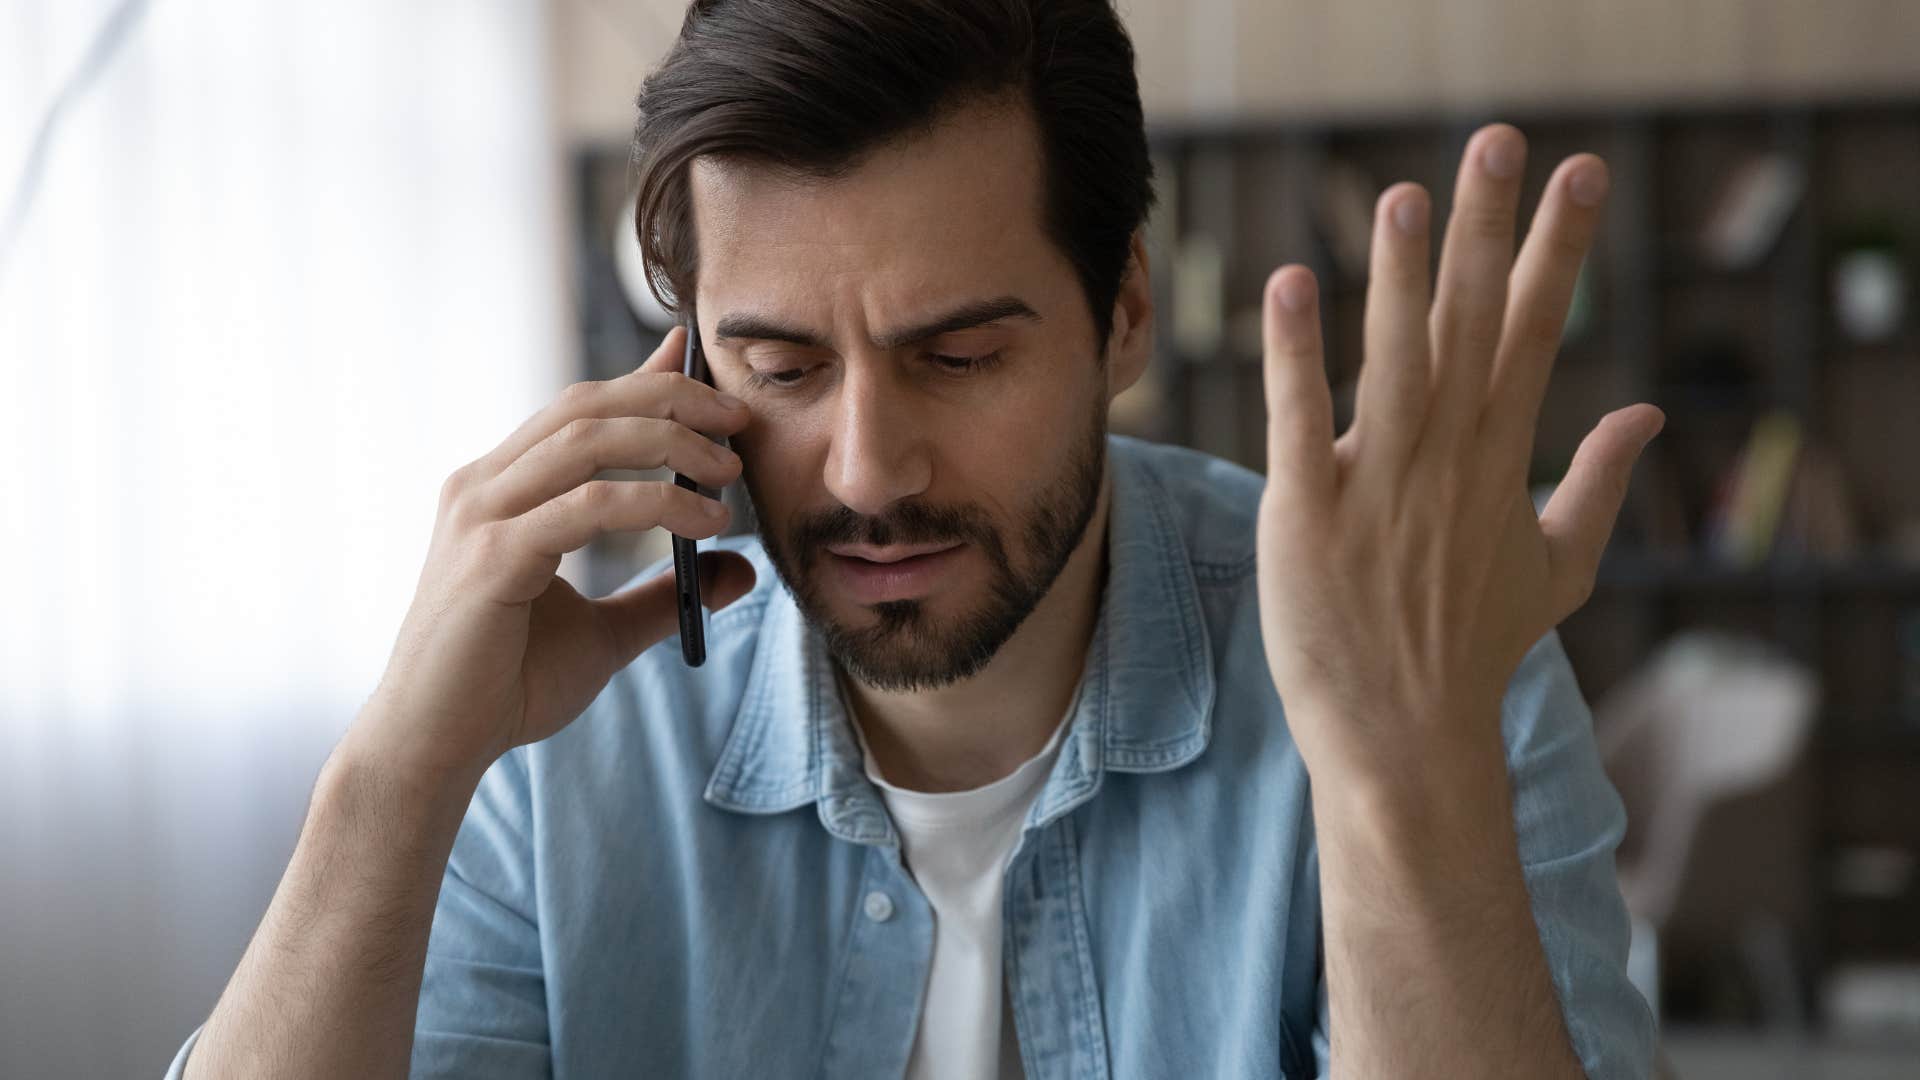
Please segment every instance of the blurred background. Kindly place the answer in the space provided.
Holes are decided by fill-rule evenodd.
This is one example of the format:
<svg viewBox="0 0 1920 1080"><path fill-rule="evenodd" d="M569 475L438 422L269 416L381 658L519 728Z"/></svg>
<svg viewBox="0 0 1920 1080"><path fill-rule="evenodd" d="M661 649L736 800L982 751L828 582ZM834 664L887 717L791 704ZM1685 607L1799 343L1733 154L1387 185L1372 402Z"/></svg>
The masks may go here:
<svg viewBox="0 0 1920 1080"><path fill-rule="evenodd" d="M0 0L0 756L0 1076L157 1076L225 984L289 857L319 764L377 681L424 556L439 484L571 382L630 371L664 329L640 292L623 215L632 95L679 25L675 0L483 0L264 5L228 0ZM1638 399L1665 407L1669 426L1640 470L1593 600L1563 631L1632 821L1619 868L1636 921L1634 975L1659 1011L1670 1072L1687 1078L1920 1076L1920 391L1920 5L1896 0L1623 0L1607 5L1498 0L1412 6L1393 0L1124 0L1156 151L1161 206L1151 227L1160 348L1151 376L1115 407L1115 428L1261 465L1258 300L1268 270L1298 260L1320 274L1335 395L1345 419L1358 362L1368 220L1376 192L1401 178L1425 182L1444 208L1465 135L1490 118L1517 122L1532 140L1530 196L1562 156L1592 149L1612 164L1615 195L1586 269L1537 443L1533 478L1543 499L1598 416ZM562 571L578 586L604 593L658 553L658 538L625 539L578 552Z"/></svg>

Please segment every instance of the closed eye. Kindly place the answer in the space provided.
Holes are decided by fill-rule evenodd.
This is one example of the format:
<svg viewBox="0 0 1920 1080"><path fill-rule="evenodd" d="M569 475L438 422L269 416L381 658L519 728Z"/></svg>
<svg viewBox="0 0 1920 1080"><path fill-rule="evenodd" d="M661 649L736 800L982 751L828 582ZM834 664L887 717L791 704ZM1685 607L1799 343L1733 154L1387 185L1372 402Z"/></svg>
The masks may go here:
<svg viewBox="0 0 1920 1080"><path fill-rule="evenodd" d="M812 369L800 369L796 368L769 373L752 372L749 376L749 381L755 385L764 386L774 385L781 386L790 386L799 382Z"/></svg>
<svg viewBox="0 0 1920 1080"><path fill-rule="evenodd" d="M930 354L929 359L943 369L956 373L978 372L991 367L999 361L1001 354L996 350L979 356L958 356L939 354Z"/></svg>
<svg viewBox="0 0 1920 1080"><path fill-rule="evenodd" d="M964 356L944 354L928 354L927 359L940 370L957 375L981 372L997 364L1001 358L1000 350L977 356ZM810 367L785 369L772 372L750 371L747 377L749 385L757 388L774 387L790 388L799 385L814 369Z"/></svg>

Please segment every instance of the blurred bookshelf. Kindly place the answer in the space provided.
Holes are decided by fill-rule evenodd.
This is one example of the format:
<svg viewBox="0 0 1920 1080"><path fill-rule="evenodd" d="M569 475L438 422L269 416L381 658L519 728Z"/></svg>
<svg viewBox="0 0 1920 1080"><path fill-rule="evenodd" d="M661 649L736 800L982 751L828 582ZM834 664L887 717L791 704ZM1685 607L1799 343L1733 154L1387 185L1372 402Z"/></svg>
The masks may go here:
<svg viewBox="0 0 1920 1080"><path fill-rule="evenodd" d="M1715 627L1762 639L1817 674L1823 694L1811 744L1779 793L1761 845L1779 876L1758 902L1786 926L1799 1012L1819 1026L1825 977L1854 963L1920 965L1920 476L1920 327L1912 281L1920 244L1920 101L1841 102L1350 117L1163 127L1152 133L1161 201L1149 243L1161 320L1154 379L1116 411L1116 426L1265 468L1259 301L1266 276L1284 262L1306 263L1321 281L1322 319L1338 427L1348 424L1362 345L1367 243L1375 197L1395 181L1418 180L1434 195L1436 264L1459 156L1471 131L1494 118L1517 124L1530 140L1522 231L1554 166L1571 153L1591 150L1608 160L1614 184L1602 231L1587 262L1541 418L1532 471L1536 486L1557 482L1583 435L1608 411L1641 400L1661 405L1669 423L1641 466L1590 603L1561 628L1586 696L1597 701L1679 630ZM1719 981L1668 966L1663 997L1683 1022L1741 1022L1765 1011ZM1894 866L1866 896L1837 868L1865 851Z"/></svg>

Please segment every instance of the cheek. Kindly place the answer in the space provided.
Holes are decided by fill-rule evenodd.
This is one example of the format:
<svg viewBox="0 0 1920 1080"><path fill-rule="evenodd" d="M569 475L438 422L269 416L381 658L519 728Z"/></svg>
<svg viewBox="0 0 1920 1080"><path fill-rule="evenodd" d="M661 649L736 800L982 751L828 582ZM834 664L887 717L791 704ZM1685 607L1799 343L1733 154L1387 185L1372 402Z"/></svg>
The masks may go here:
<svg viewBox="0 0 1920 1080"><path fill-rule="evenodd" d="M1008 407L995 410L991 418L978 418L962 442L966 470L977 495L1004 523L1016 522L1039 499L1051 492L1084 451L1089 435L1093 407L1082 387L1055 387L1043 394L1009 395Z"/></svg>
<svg viewBox="0 0 1920 1080"><path fill-rule="evenodd" d="M743 479L747 484L761 516L777 522L785 519L788 507L796 505L818 486L820 474L818 452L808 437L798 437L787 426L756 422L730 439L730 445L743 458Z"/></svg>

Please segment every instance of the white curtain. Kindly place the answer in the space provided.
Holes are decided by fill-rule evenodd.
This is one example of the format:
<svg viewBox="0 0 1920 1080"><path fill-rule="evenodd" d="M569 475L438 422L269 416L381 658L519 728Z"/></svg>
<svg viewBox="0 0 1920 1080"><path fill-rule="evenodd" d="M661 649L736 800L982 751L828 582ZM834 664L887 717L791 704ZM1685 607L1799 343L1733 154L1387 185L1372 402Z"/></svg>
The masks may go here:
<svg viewBox="0 0 1920 1080"><path fill-rule="evenodd" d="M376 682L421 566L441 478L490 447L569 380L561 173L547 98L545 17L539 0L277 3L248 0L154 0L55 129L30 214L0 261L0 1076L157 1076L223 985L285 866L318 765ZM38 124L116 4L107 0L0 0L0 200L13 195Z"/></svg>

